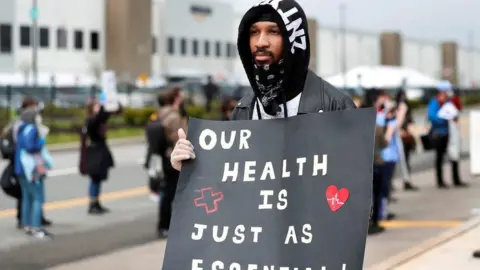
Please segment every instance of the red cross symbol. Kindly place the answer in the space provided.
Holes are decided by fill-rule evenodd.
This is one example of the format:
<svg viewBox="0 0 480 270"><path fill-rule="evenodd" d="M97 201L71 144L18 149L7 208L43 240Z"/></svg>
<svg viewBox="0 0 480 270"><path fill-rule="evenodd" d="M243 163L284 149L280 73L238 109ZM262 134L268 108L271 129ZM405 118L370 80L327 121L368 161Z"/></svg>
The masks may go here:
<svg viewBox="0 0 480 270"><path fill-rule="evenodd" d="M208 187L200 189L200 193L201 193L200 197L194 199L195 206L198 207L204 207L207 214L210 214L218 211L218 203L223 200L224 196L222 192L214 192L212 187Z"/></svg>

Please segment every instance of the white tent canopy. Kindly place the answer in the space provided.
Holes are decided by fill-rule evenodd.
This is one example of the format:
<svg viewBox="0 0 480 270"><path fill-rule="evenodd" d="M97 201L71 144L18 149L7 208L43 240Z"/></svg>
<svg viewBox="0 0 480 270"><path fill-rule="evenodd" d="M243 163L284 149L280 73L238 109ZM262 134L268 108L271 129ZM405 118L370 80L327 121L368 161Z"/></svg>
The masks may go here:
<svg viewBox="0 0 480 270"><path fill-rule="evenodd" d="M327 81L337 87L341 87L354 88L358 87L369 88L395 88L399 87L414 88L423 88L436 87L439 85L440 81L423 74L416 70L404 67L384 66L361 66L350 70L345 74L340 74L326 78Z"/></svg>

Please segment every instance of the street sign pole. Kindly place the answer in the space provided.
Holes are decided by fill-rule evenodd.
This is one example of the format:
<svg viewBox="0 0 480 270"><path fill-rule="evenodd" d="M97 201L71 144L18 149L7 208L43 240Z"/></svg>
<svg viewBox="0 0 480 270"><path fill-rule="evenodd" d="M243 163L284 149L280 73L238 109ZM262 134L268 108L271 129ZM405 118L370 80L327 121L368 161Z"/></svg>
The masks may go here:
<svg viewBox="0 0 480 270"><path fill-rule="evenodd" d="M39 34L38 27L38 0L32 0L31 14L32 24L31 34L32 44L32 52L31 67L32 71L33 87L36 88L38 84L38 40L39 42L38 35Z"/></svg>

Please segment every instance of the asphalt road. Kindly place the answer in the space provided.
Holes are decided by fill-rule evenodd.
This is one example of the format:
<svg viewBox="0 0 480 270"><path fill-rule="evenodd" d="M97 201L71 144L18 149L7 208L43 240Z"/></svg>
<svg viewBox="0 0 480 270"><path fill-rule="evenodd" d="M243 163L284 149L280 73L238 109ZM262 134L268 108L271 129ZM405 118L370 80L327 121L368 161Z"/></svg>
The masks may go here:
<svg viewBox="0 0 480 270"><path fill-rule="evenodd" d="M460 223L471 217L469 209L480 205L480 199L477 195L480 189L477 179L469 177L468 172L469 165L467 160L461 164L463 179L470 183L471 187L467 189L439 190L431 184L434 174L433 170L427 170L412 175L415 182L421 188L421 192L411 192L397 191L396 195L399 199L398 203L391 205L391 210L398 215L399 220L391 221L383 225L387 226L387 231L382 234L368 237L365 255L364 270L383 270L400 263L413 263L414 267L404 267L400 269L454 269L471 270L478 269L478 262L470 260L471 251L475 249L478 238L470 234L463 234L455 240L457 244L436 252L430 252L436 249L432 242L441 243L452 236L451 230L456 231L461 227ZM87 269L98 270L111 269L134 270L160 270L167 241L160 240L121 250L60 265L46 270L82 270ZM421 256L416 256L420 251L430 255L428 260L422 259ZM400 184L401 180L395 183Z"/></svg>
<svg viewBox="0 0 480 270"><path fill-rule="evenodd" d="M91 217L86 214L87 202L88 179L77 174L78 152L65 152L52 154L56 163L56 167L46 182L47 214L55 223L51 230L55 237L54 241L33 241L14 228L16 223L13 209L15 205L14 201L0 194L0 270L38 270L73 261L117 250L123 248L149 242L155 240L155 228L157 212L157 205L148 198L148 192L144 187L147 181L146 173L140 165L146 151L143 145L116 146L113 150L117 166L111 171L110 180L103 186L103 191L106 195L105 204L113 212L103 217ZM432 153L419 153L412 156L412 163L413 171L417 172L432 168L433 158Z"/></svg>

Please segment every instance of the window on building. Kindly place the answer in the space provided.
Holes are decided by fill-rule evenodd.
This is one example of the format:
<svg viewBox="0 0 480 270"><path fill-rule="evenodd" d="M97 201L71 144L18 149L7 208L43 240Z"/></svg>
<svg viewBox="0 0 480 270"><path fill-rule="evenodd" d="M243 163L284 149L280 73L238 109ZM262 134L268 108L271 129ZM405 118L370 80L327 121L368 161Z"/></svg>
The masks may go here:
<svg viewBox="0 0 480 270"><path fill-rule="evenodd" d="M230 51L231 53L230 57L232 58L236 58L237 54L237 48L235 43L230 43Z"/></svg>
<svg viewBox="0 0 480 270"><path fill-rule="evenodd" d="M230 46L231 44L230 43L226 43L225 45L226 49L226 57L229 58L230 58L232 53L231 50L231 46Z"/></svg>
<svg viewBox="0 0 480 270"><path fill-rule="evenodd" d="M7 24L0 24L0 53L11 53L12 51L12 29L11 25Z"/></svg>
<svg viewBox="0 0 480 270"><path fill-rule="evenodd" d="M198 40L193 40L192 43L192 52L194 56L198 56Z"/></svg>
<svg viewBox="0 0 480 270"><path fill-rule="evenodd" d="M168 49L168 53L171 55L175 54L175 41L173 37L169 37L168 39L168 43L167 45Z"/></svg>
<svg viewBox="0 0 480 270"><path fill-rule="evenodd" d="M216 46L216 50L215 54L216 52L216 57L221 57L221 44L218 40L215 44L216 45L215 48Z"/></svg>
<svg viewBox="0 0 480 270"><path fill-rule="evenodd" d="M28 26L21 26L20 29L20 46L23 47L27 47L31 45L31 28Z"/></svg>
<svg viewBox="0 0 480 270"><path fill-rule="evenodd" d="M152 54L156 54L157 52L157 38L154 36L152 36Z"/></svg>
<svg viewBox="0 0 480 270"><path fill-rule="evenodd" d="M84 49L83 48L83 32L80 30L75 30L74 33L74 48L78 50Z"/></svg>
<svg viewBox="0 0 480 270"><path fill-rule="evenodd" d="M57 48L60 49L66 49L67 47L67 39L68 41L67 33L66 29L62 28L60 28L58 29L57 30L56 36L57 40Z"/></svg>
<svg viewBox="0 0 480 270"><path fill-rule="evenodd" d="M181 49L180 47L181 51L181 55L186 55L187 53L187 41L184 37L183 39L182 37L180 45Z"/></svg>
<svg viewBox="0 0 480 270"><path fill-rule="evenodd" d="M42 48L48 48L49 46L49 29L45 27L40 27L39 32L39 46Z"/></svg>
<svg viewBox="0 0 480 270"><path fill-rule="evenodd" d="M205 40L204 43L204 55L206 56L210 56L210 42L207 40Z"/></svg>
<svg viewBox="0 0 480 270"><path fill-rule="evenodd" d="M90 49L93 51L98 51L100 47L99 33L96 31L92 31L90 34Z"/></svg>

